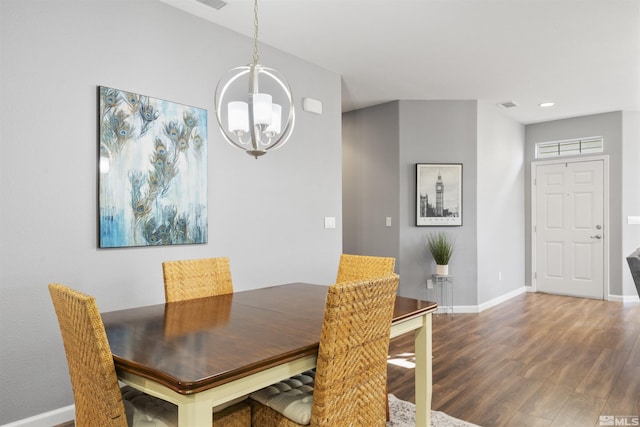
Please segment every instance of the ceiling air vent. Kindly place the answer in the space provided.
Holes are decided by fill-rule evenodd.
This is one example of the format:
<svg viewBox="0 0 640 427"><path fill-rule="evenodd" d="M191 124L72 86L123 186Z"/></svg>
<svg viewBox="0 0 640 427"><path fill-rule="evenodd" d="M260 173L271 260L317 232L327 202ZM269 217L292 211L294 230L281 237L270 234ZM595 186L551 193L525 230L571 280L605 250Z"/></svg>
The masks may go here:
<svg viewBox="0 0 640 427"><path fill-rule="evenodd" d="M199 2L214 9L219 10L228 4L227 2L220 0L196 0Z"/></svg>
<svg viewBox="0 0 640 427"><path fill-rule="evenodd" d="M516 107L519 105L516 102L512 101L505 101L507 102L499 103L498 105L506 109Z"/></svg>

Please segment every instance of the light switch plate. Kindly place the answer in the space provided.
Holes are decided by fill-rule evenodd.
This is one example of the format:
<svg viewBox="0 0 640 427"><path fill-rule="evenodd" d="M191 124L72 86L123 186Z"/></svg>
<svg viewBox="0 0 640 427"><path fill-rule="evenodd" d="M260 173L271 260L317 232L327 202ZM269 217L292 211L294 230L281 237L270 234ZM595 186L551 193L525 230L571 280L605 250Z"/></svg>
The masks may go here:
<svg viewBox="0 0 640 427"><path fill-rule="evenodd" d="M627 221L628 219L628 224L633 224L635 225L640 224L640 216L628 216Z"/></svg>
<svg viewBox="0 0 640 427"><path fill-rule="evenodd" d="M334 217L325 217L324 220L324 225L326 229L332 229L336 228L336 218Z"/></svg>
<svg viewBox="0 0 640 427"><path fill-rule="evenodd" d="M386 225L387 227L391 227L392 225L392 217L386 217Z"/></svg>

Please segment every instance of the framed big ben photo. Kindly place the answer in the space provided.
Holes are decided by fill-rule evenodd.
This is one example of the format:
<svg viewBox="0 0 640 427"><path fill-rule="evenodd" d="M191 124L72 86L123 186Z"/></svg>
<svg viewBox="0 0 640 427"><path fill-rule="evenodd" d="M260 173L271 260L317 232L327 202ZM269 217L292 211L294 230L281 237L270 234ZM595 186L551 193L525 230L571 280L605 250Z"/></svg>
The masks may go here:
<svg viewBox="0 0 640 427"><path fill-rule="evenodd" d="M416 226L462 226L462 163L417 163L416 168Z"/></svg>

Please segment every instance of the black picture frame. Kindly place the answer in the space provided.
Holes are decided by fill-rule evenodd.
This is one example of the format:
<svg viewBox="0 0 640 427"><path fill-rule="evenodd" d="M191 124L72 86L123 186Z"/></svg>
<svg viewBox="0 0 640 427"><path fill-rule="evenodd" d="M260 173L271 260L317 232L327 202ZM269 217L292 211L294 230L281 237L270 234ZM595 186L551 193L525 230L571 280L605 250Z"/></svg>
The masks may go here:
<svg viewBox="0 0 640 427"><path fill-rule="evenodd" d="M416 226L462 226L463 207L462 203L463 185L463 167L462 163L416 163Z"/></svg>

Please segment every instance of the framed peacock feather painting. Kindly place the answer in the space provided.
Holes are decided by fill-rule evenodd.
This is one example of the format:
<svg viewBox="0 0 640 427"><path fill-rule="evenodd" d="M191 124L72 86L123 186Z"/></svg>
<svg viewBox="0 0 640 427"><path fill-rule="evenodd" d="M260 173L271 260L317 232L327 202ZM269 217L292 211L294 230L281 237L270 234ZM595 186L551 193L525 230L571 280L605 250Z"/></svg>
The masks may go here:
<svg viewBox="0 0 640 427"><path fill-rule="evenodd" d="M99 85L99 248L193 244L203 244L208 242L207 183L207 111L202 109Z"/></svg>

